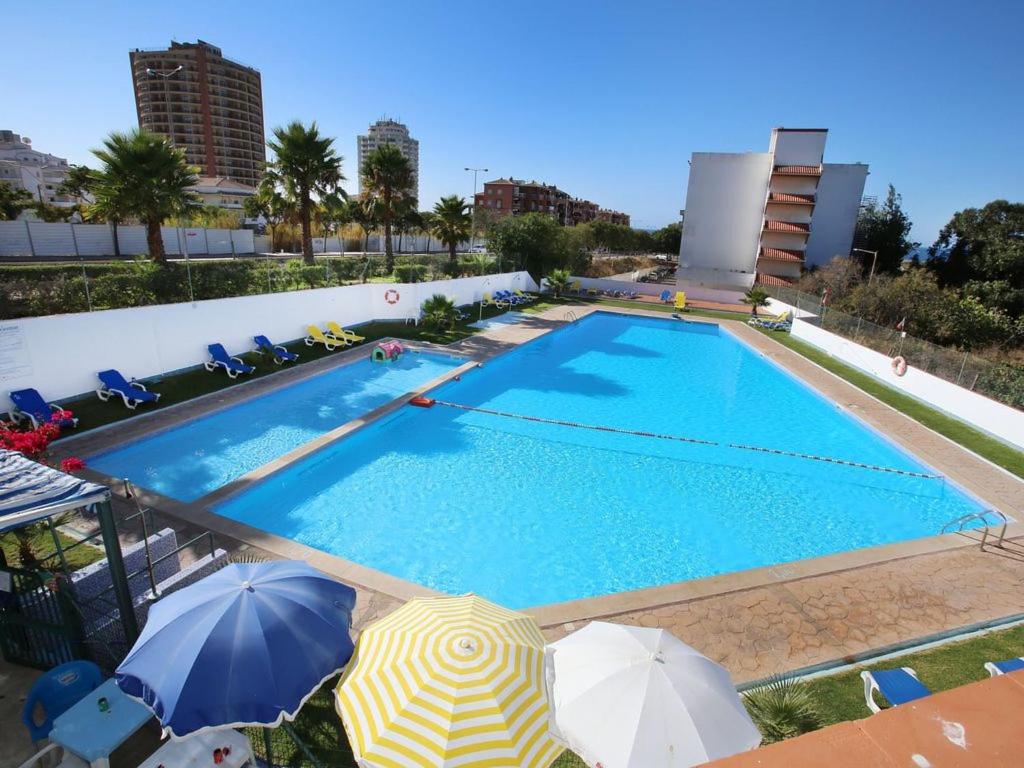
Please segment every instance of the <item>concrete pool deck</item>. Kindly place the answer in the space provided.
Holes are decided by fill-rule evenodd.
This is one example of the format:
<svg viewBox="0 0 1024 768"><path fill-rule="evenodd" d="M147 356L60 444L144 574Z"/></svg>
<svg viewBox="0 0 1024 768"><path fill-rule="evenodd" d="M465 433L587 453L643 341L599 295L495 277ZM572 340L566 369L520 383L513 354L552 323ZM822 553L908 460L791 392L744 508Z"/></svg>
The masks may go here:
<svg viewBox="0 0 1024 768"><path fill-rule="evenodd" d="M552 640L595 618L665 628L728 667L738 683L846 658L1024 612L1024 523L1010 524L1005 549L979 550L976 532L938 536L691 581L530 609ZM901 414L740 321L715 320L733 334L978 497L1017 520L1024 520L1024 482ZM432 590L211 513L208 505L286 465L295 457L289 456L247 475L244 481L188 504L147 492L144 502L168 516L262 550L270 556L301 559L357 587L360 601L375 609L357 617L356 628L381 615L381 610L416 595L433 594ZM277 373L190 403L188 408L174 407L58 443L58 448L82 454L96 452L351 361L366 353L357 347L287 372ZM518 324L491 328L448 347L420 346L484 362L593 311L607 311L667 319L664 311L571 304L535 313ZM297 451L303 456L401 406L399 398ZM86 470L88 477L110 484L116 480ZM420 388L429 389L452 375L454 371Z"/></svg>

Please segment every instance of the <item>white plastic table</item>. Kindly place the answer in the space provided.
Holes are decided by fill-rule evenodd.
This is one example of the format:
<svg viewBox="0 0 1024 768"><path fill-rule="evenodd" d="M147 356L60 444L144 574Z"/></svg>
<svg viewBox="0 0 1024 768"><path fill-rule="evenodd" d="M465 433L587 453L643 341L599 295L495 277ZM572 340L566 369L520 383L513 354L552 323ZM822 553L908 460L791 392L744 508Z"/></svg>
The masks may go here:
<svg viewBox="0 0 1024 768"><path fill-rule="evenodd" d="M227 729L199 734L179 740L169 740L138 767L141 768L227 768L237 768L253 764L252 748L248 739L238 731ZM224 757L221 763L215 764L213 756L214 749L230 746L230 754Z"/></svg>
<svg viewBox="0 0 1024 768"><path fill-rule="evenodd" d="M111 678L98 687L55 720L49 737L50 741L58 743L90 764L94 768L108 768L110 754L148 721L153 715L152 711L137 701L125 695ZM106 698L109 705L108 711L100 711L99 698Z"/></svg>

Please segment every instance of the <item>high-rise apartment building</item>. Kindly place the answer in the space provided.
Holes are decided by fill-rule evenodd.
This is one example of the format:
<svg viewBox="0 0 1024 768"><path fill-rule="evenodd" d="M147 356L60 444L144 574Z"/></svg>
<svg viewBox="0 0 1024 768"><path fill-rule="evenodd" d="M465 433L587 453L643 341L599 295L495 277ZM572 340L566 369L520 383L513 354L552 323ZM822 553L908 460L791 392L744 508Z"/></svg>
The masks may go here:
<svg viewBox="0 0 1024 768"><path fill-rule="evenodd" d="M369 126L367 134L358 136L358 167L361 171L365 159L368 154L383 144L394 144L409 162L412 168L413 176L412 192L415 197L419 198L418 180L419 174L419 142L410 135L408 127L401 123L387 118L384 118ZM359 185L361 189L361 172Z"/></svg>
<svg viewBox="0 0 1024 768"><path fill-rule="evenodd" d="M70 168L66 159L34 149L30 139L8 130L0 130L0 181L15 189L22 189L30 193L36 201L59 207L71 207L80 201L72 196L62 194L59 190L68 175Z"/></svg>
<svg viewBox="0 0 1024 768"><path fill-rule="evenodd" d="M552 216L566 227L598 220L629 226L630 218L628 214L602 208L591 201L574 197L553 185L508 177L485 182L483 191L475 195L474 204L479 211L485 211L494 216L519 215L530 213L544 213Z"/></svg>
<svg viewBox="0 0 1024 768"><path fill-rule="evenodd" d="M805 266L822 265L837 255L849 255L868 166L862 163L846 164L823 163L828 130L775 128L767 153L692 153L677 275L680 284L697 284L745 289L753 284L784 285L796 280Z"/></svg>
<svg viewBox="0 0 1024 768"><path fill-rule="evenodd" d="M140 127L170 137L174 145L183 149L190 164L198 166L202 177L221 177L252 186L259 184L266 161L261 76L257 70L225 58L218 47L200 40L195 43L172 43L168 49L130 51L130 60Z"/></svg>

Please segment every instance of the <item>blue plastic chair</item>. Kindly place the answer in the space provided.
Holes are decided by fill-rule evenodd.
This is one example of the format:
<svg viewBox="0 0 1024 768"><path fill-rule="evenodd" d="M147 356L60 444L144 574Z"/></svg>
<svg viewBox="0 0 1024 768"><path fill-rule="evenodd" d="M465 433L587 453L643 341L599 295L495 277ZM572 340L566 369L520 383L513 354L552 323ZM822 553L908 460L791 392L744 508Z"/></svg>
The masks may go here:
<svg viewBox="0 0 1024 768"><path fill-rule="evenodd" d="M1024 657L1019 657L1006 660L985 663L984 667L989 673L991 677L1018 671L1024 671Z"/></svg>
<svg viewBox="0 0 1024 768"><path fill-rule="evenodd" d="M671 292L668 290L664 290L659 297L660 301L664 303L669 303L671 300Z"/></svg>
<svg viewBox="0 0 1024 768"><path fill-rule="evenodd" d="M914 670L909 667L887 670L865 671L860 673L864 682L865 700L868 707L874 714L882 710L872 697L875 691L880 692L893 707L931 695L931 691L919 681Z"/></svg>
<svg viewBox="0 0 1024 768"><path fill-rule="evenodd" d="M239 373L251 374L255 371L255 367L246 363L239 357L233 357L229 355L222 344L218 343L208 345L208 351L211 357L209 362L204 363L204 367L209 371L215 371L217 367L223 367L230 378L236 378Z"/></svg>
<svg viewBox="0 0 1024 768"><path fill-rule="evenodd" d="M257 335L253 337L256 345L256 351L272 355L275 363L280 365L284 362L293 362L297 360L299 356L295 353L290 352L282 345L274 345L266 335Z"/></svg>
<svg viewBox="0 0 1024 768"><path fill-rule="evenodd" d="M22 720L29 732L33 742L38 742L48 737L56 718L65 712L89 693L99 687L103 681L101 669L94 662L80 660L64 663L46 672L35 681L28 694L22 713ZM35 723L34 712L37 705L41 705L45 716L41 724Z"/></svg>
<svg viewBox="0 0 1024 768"><path fill-rule="evenodd" d="M54 412L62 410L58 405L47 403L37 390L30 388L26 389L11 391L9 397L16 409L10 413L14 419L19 420L27 418L33 427L37 427L52 420ZM78 418L60 419L59 427L77 427Z"/></svg>

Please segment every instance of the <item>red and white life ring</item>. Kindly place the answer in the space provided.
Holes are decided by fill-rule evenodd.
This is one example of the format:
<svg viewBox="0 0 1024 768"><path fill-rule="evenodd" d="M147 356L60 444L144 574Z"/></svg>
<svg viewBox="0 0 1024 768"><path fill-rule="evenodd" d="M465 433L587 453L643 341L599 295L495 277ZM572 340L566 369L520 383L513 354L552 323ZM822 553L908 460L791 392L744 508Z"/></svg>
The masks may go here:
<svg viewBox="0 0 1024 768"><path fill-rule="evenodd" d="M384 297L387 303L392 305L397 304L400 298L400 295L398 291L394 289L389 289L385 292Z"/></svg>
<svg viewBox="0 0 1024 768"><path fill-rule="evenodd" d="M907 370L907 361L901 356L896 356L891 363L892 369L895 374L900 377L904 376Z"/></svg>

